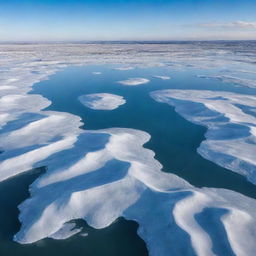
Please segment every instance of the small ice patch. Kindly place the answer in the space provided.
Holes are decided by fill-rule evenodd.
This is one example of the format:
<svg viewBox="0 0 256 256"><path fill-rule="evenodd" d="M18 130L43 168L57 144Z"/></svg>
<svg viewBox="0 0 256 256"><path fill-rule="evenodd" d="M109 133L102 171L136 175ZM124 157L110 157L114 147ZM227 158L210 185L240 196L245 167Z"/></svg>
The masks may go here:
<svg viewBox="0 0 256 256"><path fill-rule="evenodd" d="M169 80L171 78L168 76L154 76L154 78L158 78L164 80Z"/></svg>
<svg viewBox="0 0 256 256"><path fill-rule="evenodd" d="M103 73L100 72L92 72L93 75L99 75Z"/></svg>
<svg viewBox="0 0 256 256"><path fill-rule="evenodd" d="M80 236L85 237L89 236L88 235L88 233L81 233Z"/></svg>
<svg viewBox="0 0 256 256"><path fill-rule="evenodd" d="M79 101L85 106L92 109L97 110L112 110L117 108L121 105L125 104L126 103L125 99L121 96L107 93L98 93L94 94L90 94L84 95L78 97Z"/></svg>
<svg viewBox="0 0 256 256"><path fill-rule="evenodd" d="M124 71L135 69L132 67L117 67L119 68L115 68L115 70L119 70Z"/></svg>
<svg viewBox="0 0 256 256"><path fill-rule="evenodd" d="M132 86L134 86L148 83L151 80L144 78L131 78L126 80L120 81L117 82L123 85Z"/></svg>
<svg viewBox="0 0 256 256"><path fill-rule="evenodd" d="M8 82L15 82L19 80L18 78L11 78L6 81Z"/></svg>

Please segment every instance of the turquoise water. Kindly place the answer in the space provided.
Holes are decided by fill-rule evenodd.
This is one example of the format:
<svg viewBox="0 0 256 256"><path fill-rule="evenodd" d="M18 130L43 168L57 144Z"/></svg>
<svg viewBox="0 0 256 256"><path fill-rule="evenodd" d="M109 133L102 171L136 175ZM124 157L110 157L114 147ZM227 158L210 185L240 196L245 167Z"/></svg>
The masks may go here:
<svg viewBox="0 0 256 256"><path fill-rule="evenodd" d="M160 89L201 89L220 90L244 93L255 93L254 89L243 88L205 79L197 78L196 75L210 72L193 69L186 71L167 68L139 68L127 71L114 70L112 66L90 66L86 67L70 67L51 76L49 80L43 81L35 85L31 93L40 94L49 99L52 103L48 110L68 112L80 116L84 123L83 129L99 129L115 127L133 128L145 131L151 135L151 140L144 146L155 152L156 158L163 166L163 171L174 173L198 187L211 187L231 189L256 199L256 186L246 181L244 177L223 168L201 157L196 150L204 138L205 128L188 122L176 113L174 109L168 105L156 102L149 96L149 92ZM1 222L0 239L0 255L18 256L23 255L53 255L57 254L66 255L147 255L147 250L145 244L136 233L138 226L135 222L127 221L121 218L109 227L101 230L96 230L89 227L84 221L76 220L77 225L84 227L84 231L88 233L87 238L76 235L64 241L58 241L50 239L45 239L32 245L20 245L11 241L12 237L18 230L20 225L17 219L18 214L17 205L28 197L27 187L44 171L42 167L4 182L0 186L0 194L10 194L8 199L0 198L0 218ZM126 103L117 109L110 111L93 110L85 107L78 101L78 97L84 94L105 92L121 95L126 99ZM118 84L117 81L133 77L143 77L151 80L148 84L131 87ZM155 75L166 75L171 76L171 80L162 80L152 77ZM217 252L223 250L229 255L230 248L215 248ZM102 75L92 75L96 71L101 71ZM208 223L201 223L202 227ZM212 234L213 238L219 234Z"/></svg>

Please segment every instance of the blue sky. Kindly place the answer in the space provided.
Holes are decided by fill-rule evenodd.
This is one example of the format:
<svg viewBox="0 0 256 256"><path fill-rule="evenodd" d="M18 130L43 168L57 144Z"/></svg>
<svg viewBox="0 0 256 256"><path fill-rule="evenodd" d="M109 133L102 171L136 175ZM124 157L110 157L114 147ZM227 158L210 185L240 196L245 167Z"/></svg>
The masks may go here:
<svg viewBox="0 0 256 256"><path fill-rule="evenodd" d="M135 0L41 0L0 0L0 41L48 40L52 41L59 40L199 40L232 39L256 39L256 0Z"/></svg>

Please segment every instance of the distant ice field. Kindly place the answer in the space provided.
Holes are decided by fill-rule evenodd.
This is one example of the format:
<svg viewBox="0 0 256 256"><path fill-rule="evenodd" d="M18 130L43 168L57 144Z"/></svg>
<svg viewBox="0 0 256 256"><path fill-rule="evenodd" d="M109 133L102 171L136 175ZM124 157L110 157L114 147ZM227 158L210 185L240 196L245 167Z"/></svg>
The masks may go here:
<svg viewBox="0 0 256 256"><path fill-rule="evenodd" d="M148 255L254 255L255 249L256 219L255 152L256 103L255 88L238 81L254 80L253 64L248 55L235 58L225 44L206 47L191 45L187 53L185 47L177 44L172 62L156 53L164 50L162 46L145 46L146 51L124 58L126 47L110 45L108 50L112 53L111 59L106 55L107 65L84 63L84 58L72 57L74 49L72 45L62 53L65 46L60 46L56 56L51 56L48 60L31 58L28 52L22 58L9 54L0 84L0 124L1 128L0 141L0 190L2 194L23 195L20 199L11 198L7 208L5 200L0 200L2 231L7 240L1 240L0 254L22 251L31 256L40 247L51 256L56 245L61 245L64 253L84 243L88 246L76 255L82 255L88 249L88 255L102 255L107 252L111 255L144 255L146 250ZM202 79L230 73L240 76L240 80ZM128 228L123 237L117 234L109 233L113 227L123 228L127 224ZM22 179L28 182L22 193L15 193L21 186L12 185ZM27 175L44 167L44 172L30 180ZM11 226L5 221L7 215L21 225ZM170 56L172 47L166 46L164 56ZM133 225L128 220L138 223L137 236ZM75 57L78 50L84 52L83 47L77 46ZM134 242L122 246L124 240ZM119 242L111 245L112 241L118 238ZM105 45L100 51L108 51ZM30 51L37 52L37 46ZM107 109L115 111L94 111ZM96 47L88 46L87 51ZM79 65L67 67L72 64Z"/></svg>

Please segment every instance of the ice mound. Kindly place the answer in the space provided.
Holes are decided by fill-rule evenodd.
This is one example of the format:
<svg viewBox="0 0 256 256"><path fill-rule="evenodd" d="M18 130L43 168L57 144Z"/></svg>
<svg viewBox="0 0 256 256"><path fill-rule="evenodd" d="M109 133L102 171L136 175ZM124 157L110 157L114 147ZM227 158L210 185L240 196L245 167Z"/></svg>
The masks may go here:
<svg viewBox="0 0 256 256"><path fill-rule="evenodd" d="M112 110L117 108L121 105L125 104L126 103L125 99L121 96L113 94L105 93L97 93L93 94L90 94L79 96L79 101L85 106L92 109L97 110Z"/></svg>
<svg viewBox="0 0 256 256"><path fill-rule="evenodd" d="M153 77L158 78L164 80L169 80L171 78L168 76L155 76Z"/></svg>
<svg viewBox="0 0 256 256"><path fill-rule="evenodd" d="M148 83L151 80L144 78L131 78L126 80L120 81L117 82L123 85L132 86L134 86Z"/></svg>
<svg viewBox="0 0 256 256"><path fill-rule="evenodd" d="M249 181L256 184L256 160L255 156L256 148L256 118L252 110L256 110L256 97L252 95L246 95L226 92L191 90L160 90L151 93L151 96L157 101L166 103L175 106L175 110L185 118L190 121L200 125L206 126L209 129L205 135L206 139L201 144L197 151L204 157L226 168L246 176Z"/></svg>

